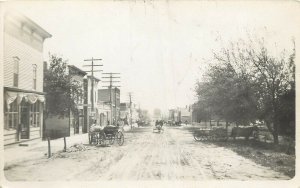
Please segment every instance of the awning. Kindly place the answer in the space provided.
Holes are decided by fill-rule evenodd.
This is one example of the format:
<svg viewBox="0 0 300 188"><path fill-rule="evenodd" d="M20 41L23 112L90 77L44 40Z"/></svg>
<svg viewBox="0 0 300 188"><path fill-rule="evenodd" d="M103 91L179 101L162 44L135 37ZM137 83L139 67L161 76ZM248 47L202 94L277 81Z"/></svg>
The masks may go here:
<svg viewBox="0 0 300 188"><path fill-rule="evenodd" d="M31 93L18 92L6 91L5 94L5 98L8 110L9 108L10 110L10 104L14 102L17 98L17 104L19 105L24 97L25 101L31 103L29 104L34 104L38 100L43 103L44 101L45 103L45 99L44 95L42 95Z"/></svg>

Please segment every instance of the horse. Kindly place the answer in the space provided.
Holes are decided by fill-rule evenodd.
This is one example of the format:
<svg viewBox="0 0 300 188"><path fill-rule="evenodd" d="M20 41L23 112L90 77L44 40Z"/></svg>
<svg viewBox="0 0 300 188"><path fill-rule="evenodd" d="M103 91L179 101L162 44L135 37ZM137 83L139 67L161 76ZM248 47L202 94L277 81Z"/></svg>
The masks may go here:
<svg viewBox="0 0 300 188"><path fill-rule="evenodd" d="M253 138L257 138L259 129L258 128L257 126L253 126L249 127L242 127L244 128L239 127L235 127L233 128L231 134L231 138L232 136L235 141L236 137L245 137L246 140L248 140L250 136L255 137Z"/></svg>

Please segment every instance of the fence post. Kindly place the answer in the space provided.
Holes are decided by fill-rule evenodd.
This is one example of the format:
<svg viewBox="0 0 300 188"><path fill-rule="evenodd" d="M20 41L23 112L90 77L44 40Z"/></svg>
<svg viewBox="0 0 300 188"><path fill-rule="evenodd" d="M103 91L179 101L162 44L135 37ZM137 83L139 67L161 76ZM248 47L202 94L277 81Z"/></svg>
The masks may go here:
<svg viewBox="0 0 300 188"><path fill-rule="evenodd" d="M47 137L48 143L48 158L52 157L51 156L51 150L50 141L50 137Z"/></svg>
<svg viewBox="0 0 300 188"><path fill-rule="evenodd" d="M66 137L64 137L64 152L66 152Z"/></svg>

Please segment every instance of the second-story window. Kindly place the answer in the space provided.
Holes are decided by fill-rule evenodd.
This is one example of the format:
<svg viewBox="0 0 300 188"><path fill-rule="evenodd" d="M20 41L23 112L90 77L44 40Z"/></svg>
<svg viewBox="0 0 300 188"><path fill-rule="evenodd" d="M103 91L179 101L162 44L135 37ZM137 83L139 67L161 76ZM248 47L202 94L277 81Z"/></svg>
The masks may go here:
<svg viewBox="0 0 300 188"><path fill-rule="evenodd" d="M33 64L33 89L37 90L36 89L36 85L37 83L36 84L37 80L36 81L37 73L37 65L35 64Z"/></svg>
<svg viewBox="0 0 300 188"><path fill-rule="evenodd" d="M16 56L14 58L13 56L13 61L14 65L13 70L13 85L14 87L18 87L19 73L19 63L20 59Z"/></svg>

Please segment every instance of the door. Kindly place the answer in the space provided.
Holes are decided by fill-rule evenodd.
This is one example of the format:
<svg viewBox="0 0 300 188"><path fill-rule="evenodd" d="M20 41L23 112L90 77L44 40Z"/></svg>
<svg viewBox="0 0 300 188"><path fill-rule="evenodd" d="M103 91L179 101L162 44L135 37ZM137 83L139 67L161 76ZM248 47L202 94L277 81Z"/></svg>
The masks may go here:
<svg viewBox="0 0 300 188"><path fill-rule="evenodd" d="M29 104L23 101L22 100L21 107L21 112L20 116L21 115L20 119L21 123L21 139L29 139L29 115L30 117L29 110Z"/></svg>
<svg viewBox="0 0 300 188"><path fill-rule="evenodd" d="M101 126L104 126L105 125L104 114L105 113L101 113L100 116L100 122L99 122Z"/></svg>

